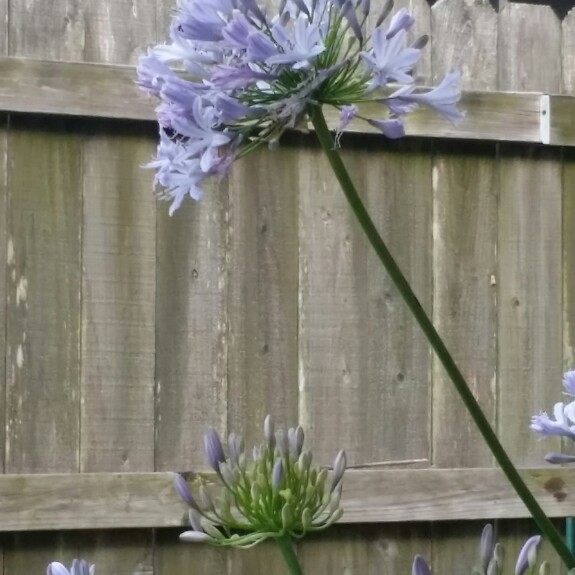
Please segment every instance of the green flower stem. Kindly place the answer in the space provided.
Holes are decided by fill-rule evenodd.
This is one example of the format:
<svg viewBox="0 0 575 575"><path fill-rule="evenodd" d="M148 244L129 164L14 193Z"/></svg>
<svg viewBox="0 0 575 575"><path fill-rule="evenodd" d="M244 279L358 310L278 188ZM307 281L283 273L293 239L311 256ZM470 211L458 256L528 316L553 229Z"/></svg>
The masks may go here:
<svg viewBox="0 0 575 575"><path fill-rule="evenodd" d="M431 321L419 302L409 283L401 271L378 232L353 183L338 152L334 147L334 143L321 108L317 106L310 106L308 112L321 145L352 209L365 234L401 295L414 316L441 362L496 460L542 532L556 550L569 570L575 568L575 559L560 534L544 512L519 474L497 437L472 393L462 374Z"/></svg>
<svg viewBox="0 0 575 575"><path fill-rule="evenodd" d="M304 575L294 549L292 538L288 535L283 535L275 538L275 541L288 567L290 575Z"/></svg>

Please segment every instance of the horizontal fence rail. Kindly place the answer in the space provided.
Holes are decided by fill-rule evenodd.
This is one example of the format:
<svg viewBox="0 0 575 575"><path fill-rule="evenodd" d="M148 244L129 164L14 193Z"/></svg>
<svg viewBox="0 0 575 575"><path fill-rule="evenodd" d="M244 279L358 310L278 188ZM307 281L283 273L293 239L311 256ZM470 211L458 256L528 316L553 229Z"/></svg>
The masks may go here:
<svg viewBox="0 0 575 575"><path fill-rule="evenodd" d="M154 101L139 91L135 84L135 68L128 66L44 61L14 58L0 58L0 73L3 80L0 86L0 109L6 112L35 113L151 121L155 119ZM566 146L575 146L575 97L549 95L538 93L494 92L464 92L461 107L466 112L466 119L455 125L440 118L438 114L423 110L410 115L406 123L407 134L412 136L480 140L526 142ZM376 129L360 121L354 121L347 128L346 132L367 133L379 133ZM381 105L368 104L361 107L361 115L377 117L382 113ZM330 127L335 128L339 122L337 110L327 109L326 114Z"/></svg>
<svg viewBox="0 0 575 575"><path fill-rule="evenodd" d="M185 526L186 508L176 497L172 484L172 473L104 473L41 475L0 475L0 531L54 530L173 527ZM485 469L349 470L346 474L343 493L344 523L371 523L458 520L482 520L526 518L530 515L499 469ZM575 516L575 476L568 469L522 469L522 475L547 514L552 517ZM202 482L210 489L215 489L217 484L215 474L190 474L189 479L193 485Z"/></svg>

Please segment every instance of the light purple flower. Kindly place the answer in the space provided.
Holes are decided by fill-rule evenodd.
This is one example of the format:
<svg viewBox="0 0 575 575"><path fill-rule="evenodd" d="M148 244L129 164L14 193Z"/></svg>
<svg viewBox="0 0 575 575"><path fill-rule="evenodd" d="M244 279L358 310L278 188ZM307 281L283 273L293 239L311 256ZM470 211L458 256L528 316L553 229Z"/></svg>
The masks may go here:
<svg viewBox="0 0 575 575"><path fill-rule="evenodd" d="M574 403L568 404L566 407L563 403L559 402L554 405L554 420L550 418L546 412L541 413L532 417L530 428L534 431L549 436L563 436L575 440L575 426L570 426L568 421L573 422L575 417L574 411L575 407Z"/></svg>
<svg viewBox="0 0 575 575"><path fill-rule="evenodd" d="M368 123L372 125L381 131L384 135L390 139L397 139L405 136L405 129L403 120L399 118L394 118L385 120L369 119Z"/></svg>
<svg viewBox="0 0 575 575"><path fill-rule="evenodd" d="M219 41L223 39L222 31L227 22L222 18L222 14L231 18L233 7L231 3L226 0L210 0L210 2L205 2L201 0L184 0L179 2L179 11L176 20L178 27L185 33L188 38L192 40L208 42Z"/></svg>
<svg viewBox="0 0 575 575"><path fill-rule="evenodd" d="M368 69L374 73L369 89L384 87L390 82L396 82L409 84L413 82L411 73L420 56L419 49L405 47L405 30L400 30L391 38L387 38L386 32L379 28L372 33L372 42L373 48L372 52L362 52L361 56Z"/></svg>
<svg viewBox="0 0 575 575"><path fill-rule="evenodd" d="M247 58L249 62L258 63L267 61L278 54L278 47L262 32L256 31L249 34L247 45Z"/></svg>
<svg viewBox="0 0 575 575"><path fill-rule="evenodd" d="M575 462L575 456L552 452L545 455L545 459L548 463L555 464L560 464L571 463Z"/></svg>
<svg viewBox="0 0 575 575"><path fill-rule="evenodd" d="M276 78L276 76L265 72L259 72L254 70L248 66L237 67L226 65L221 65L216 67L209 81L213 87L223 90L235 90L252 86L259 81L270 81Z"/></svg>
<svg viewBox="0 0 575 575"><path fill-rule="evenodd" d="M490 524L486 524L482 532L480 543L480 558L483 570L485 572L493 555L494 542L493 533L493 526Z"/></svg>
<svg viewBox="0 0 575 575"><path fill-rule="evenodd" d="M564 373L562 384L565 391L568 395L575 396L575 371L568 371Z"/></svg>
<svg viewBox="0 0 575 575"><path fill-rule="evenodd" d="M159 96L162 88L167 78L175 74L150 51L146 56L141 57L138 63L137 70L138 77L137 81L137 85L152 95Z"/></svg>
<svg viewBox="0 0 575 575"><path fill-rule="evenodd" d="M176 491L179 498L190 507L195 508L197 507L192 495L188 484L184 477L178 473L173 474L173 483Z"/></svg>
<svg viewBox="0 0 575 575"><path fill-rule="evenodd" d="M48 565L47 570L47 575L95 575L95 565L89 565L86 561L82 560L74 559L69 571L61 562L53 562Z"/></svg>
<svg viewBox="0 0 575 575"><path fill-rule="evenodd" d="M204 450L210 466L220 475L220 465L226 461L225 455L222 446L218 433L212 428L210 428L204 438Z"/></svg>
<svg viewBox="0 0 575 575"><path fill-rule="evenodd" d="M401 31L404 30L406 31L410 29L415 22L415 20L405 8L401 8L392 18L390 24L386 32L387 39L391 39Z"/></svg>
<svg viewBox="0 0 575 575"><path fill-rule="evenodd" d="M278 64L293 64L292 69L306 68L313 59L326 49L321 39L319 28L315 24L311 23L305 15L300 14L295 22L294 27L293 34L289 34L283 26L276 24L272 29L272 35L284 52L273 55L267 56L266 63L271 65Z"/></svg>
<svg viewBox="0 0 575 575"><path fill-rule="evenodd" d="M333 491L335 489L342 479L346 468L346 463L347 463L345 451L341 450L336 456L333 466L333 474L331 490Z"/></svg>
<svg viewBox="0 0 575 575"><path fill-rule="evenodd" d="M412 567L412 575L431 575L431 571L425 560L420 555L416 555Z"/></svg>
<svg viewBox="0 0 575 575"><path fill-rule="evenodd" d="M243 49L247 49L247 41L249 35L253 30L251 25L243 13L234 9L231 21L226 24L222 31L222 34L228 46L232 48Z"/></svg>
<svg viewBox="0 0 575 575"><path fill-rule="evenodd" d="M464 117L463 113L456 108L461 96L460 85L460 76L458 72L453 72L446 75L442 81L438 86L427 92L419 93L415 93L410 86L402 88L393 94L390 99L396 98L399 102L421 104L431 107L440 113L446 118L452 121L457 121Z"/></svg>
<svg viewBox="0 0 575 575"><path fill-rule="evenodd" d="M523 546L519 553L515 569L515 575L523 575L528 569L534 565L536 560L537 548L541 541L541 536L537 535L528 539Z"/></svg>
<svg viewBox="0 0 575 575"><path fill-rule="evenodd" d="M341 136L346 128L356 115L358 110L357 106L353 105L344 105L340 110L340 116L339 114L340 121L336 130L335 137L335 145L339 147Z"/></svg>

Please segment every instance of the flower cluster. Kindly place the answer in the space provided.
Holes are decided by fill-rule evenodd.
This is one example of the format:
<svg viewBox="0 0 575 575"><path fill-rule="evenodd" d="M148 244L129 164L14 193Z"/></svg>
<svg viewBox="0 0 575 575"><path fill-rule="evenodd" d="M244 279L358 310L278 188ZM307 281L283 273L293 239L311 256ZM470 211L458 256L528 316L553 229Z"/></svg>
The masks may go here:
<svg viewBox="0 0 575 575"><path fill-rule="evenodd" d="M457 121L462 115L455 107L460 97L458 73L449 73L435 89L426 90L415 87L413 71L428 37L423 36L408 45L407 32L414 24L414 18L403 8L390 18L393 4L390 0L376 19L374 29L369 31L370 0L281 0L276 14L271 17L253 0L178 0L178 9L170 27L170 43L156 46L140 59L138 67L138 86L160 100L157 112L160 128L160 140L156 157L148 166L156 170L154 184L160 196L171 201L170 213L177 209L187 195L196 200L202 196L202 184L207 177L226 175L234 161L264 143L275 143L285 129L305 122L309 107L327 105L336 107L340 112L339 134L354 117L367 121L392 139L404 136L404 116L422 104L432 107L448 119ZM382 105L379 118L363 118L357 105L367 101Z"/></svg>
<svg viewBox="0 0 575 575"><path fill-rule="evenodd" d="M185 541L205 541L224 546L250 547L267 538L287 536L298 538L309 532L324 529L339 519L343 513L340 504L342 480L346 465L345 453L341 450L335 458L332 476L328 479L328 471L313 465L311 451L303 449L304 433L301 427L275 431L269 415L264 422L264 441L254 449L250 458L245 452L243 439L232 433L228 439L228 455L226 456L219 436L213 429L209 430L204 439L205 454L210 465L224 484L221 494L214 502L204 485L200 485L197 496L193 496L187 481L179 474L174 475L174 485L179 496L189 507L189 517L192 529L181 534L180 538Z"/></svg>
<svg viewBox="0 0 575 575"><path fill-rule="evenodd" d="M501 575L503 571L504 549L502 545L494 541L493 526L488 523L484 528L482 533L479 552L479 561L471 571L474 575ZM515 568L515 575L534 575L537 562L537 555L538 547L541 541L541 536L537 535L531 537L525 542L520 551L517 558ZM431 571L428 565L422 557L417 555L414 560L412 568L412 575L431 575ZM549 575L550 566L545 560L539 565L538 575Z"/></svg>
<svg viewBox="0 0 575 575"><path fill-rule="evenodd" d="M552 419L545 411L532 417L530 428L534 431L543 435L552 436L560 436L575 440L575 400L568 403L559 402L554 405ZM575 371L569 371L564 374L563 381L563 387L566 395L575 397ZM548 453L545 458L550 463L558 464L575 462L575 456L567 455L559 453Z"/></svg>
<svg viewBox="0 0 575 575"><path fill-rule="evenodd" d="M84 560L74 559L69 571L61 562L51 562L47 568L47 575L95 575L95 565L90 565Z"/></svg>

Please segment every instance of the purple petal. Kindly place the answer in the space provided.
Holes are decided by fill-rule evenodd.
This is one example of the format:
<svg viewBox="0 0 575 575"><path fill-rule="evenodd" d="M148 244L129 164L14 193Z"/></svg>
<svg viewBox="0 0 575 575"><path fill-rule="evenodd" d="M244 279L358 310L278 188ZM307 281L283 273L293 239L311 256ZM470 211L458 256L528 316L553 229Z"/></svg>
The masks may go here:
<svg viewBox="0 0 575 575"><path fill-rule="evenodd" d="M279 457L275 462L272 471L272 488L275 493L280 489L283 479L283 460Z"/></svg>
<svg viewBox="0 0 575 575"><path fill-rule="evenodd" d="M485 571L492 557L493 553L493 526L490 524L486 524L484 528L481 536L480 547L480 557L482 564L484 572Z"/></svg>
<svg viewBox="0 0 575 575"><path fill-rule="evenodd" d="M58 562L51 562L47 568L47 575L70 575L69 571L62 563Z"/></svg>
<svg viewBox="0 0 575 575"><path fill-rule="evenodd" d="M386 30L386 35L388 39L390 39L402 30L406 31L410 29L415 22L415 20L404 7L393 16L387 31Z"/></svg>
<svg viewBox="0 0 575 575"><path fill-rule="evenodd" d="M563 377L563 388L567 394L575 396L575 371L566 371Z"/></svg>
<svg viewBox="0 0 575 575"><path fill-rule="evenodd" d="M553 464L557 464L574 463L575 461L575 456L558 453L553 452L545 455L545 460L549 463Z"/></svg>
<svg viewBox="0 0 575 575"><path fill-rule="evenodd" d="M412 575L431 575L430 569L423 557L419 555L416 555L412 566Z"/></svg>
<svg viewBox="0 0 575 575"><path fill-rule="evenodd" d="M397 139L405 136L405 131L404 124L403 120L398 118L396 119L381 120L373 119L369 119L368 122L369 123L381 131L384 135L390 139Z"/></svg>
<svg viewBox="0 0 575 575"><path fill-rule="evenodd" d="M212 428L210 428L204 438L204 450L210 466L219 474L220 472L220 464L226 460L220 438L216 431Z"/></svg>
<svg viewBox="0 0 575 575"><path fill-rule="evenodd" d="M173 475L173 483L177 494L180 499L190 507L197 508L197 506L192 496L191 491L187 482L182 475L177 473Z"/></svg>

